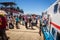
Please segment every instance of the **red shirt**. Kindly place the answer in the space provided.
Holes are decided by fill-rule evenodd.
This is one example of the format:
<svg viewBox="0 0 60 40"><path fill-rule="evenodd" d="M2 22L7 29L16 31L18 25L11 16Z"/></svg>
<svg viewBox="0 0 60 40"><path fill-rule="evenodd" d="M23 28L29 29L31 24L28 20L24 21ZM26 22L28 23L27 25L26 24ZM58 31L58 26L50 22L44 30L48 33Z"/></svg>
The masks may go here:
<svg viewBox="0 0 60 40"><path fill-rule="evenodd" d="M0 29L5 29L7 25L7 21L6 17L2 16L0 16L0 17L2 20L2 24L0 25ZM0 21L1 21L1 20L0 19Z"/></svg>

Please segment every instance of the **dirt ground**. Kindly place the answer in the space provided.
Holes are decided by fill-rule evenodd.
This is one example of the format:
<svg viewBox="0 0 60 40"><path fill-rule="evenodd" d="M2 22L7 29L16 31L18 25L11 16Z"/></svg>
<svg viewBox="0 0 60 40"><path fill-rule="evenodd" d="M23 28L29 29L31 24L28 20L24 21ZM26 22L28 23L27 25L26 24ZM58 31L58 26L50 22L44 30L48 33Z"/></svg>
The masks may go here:
<svg viewBox="0 0 60 40"><path fill-rule="evenodd" d="M20 27L20 29L15 29L17 28L7 30L6 32L8 37L9 37L9 40L44 40L43 35L43 33L41 37L38 32L39 32L39 29L36 27L33 28L36 30L26 29L25 26L19 25Z"/></svg>

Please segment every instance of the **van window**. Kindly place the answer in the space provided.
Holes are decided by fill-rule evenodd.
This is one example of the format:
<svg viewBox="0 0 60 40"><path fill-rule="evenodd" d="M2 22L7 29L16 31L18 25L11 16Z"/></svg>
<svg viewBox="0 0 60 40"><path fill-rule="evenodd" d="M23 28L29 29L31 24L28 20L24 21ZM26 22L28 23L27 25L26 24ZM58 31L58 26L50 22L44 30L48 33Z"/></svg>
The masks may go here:
<svg viewBox="0 0 60 40"><path fill-rule="evenodd" d="M56 40L60 40L60 33L58 31L57 34Z"/></svg>
<svg viewBox="0 0 60 40"><path fill-rule="evenodd" d="M57 3L54 7L54 13L57 13L58 5Z"/></svg>
<svg viewBox="0 0 60 40"><path fill-rule="evenodd" d="M56 29L52 28L52 33L53 37L55 34L55 30Z"/></svg>

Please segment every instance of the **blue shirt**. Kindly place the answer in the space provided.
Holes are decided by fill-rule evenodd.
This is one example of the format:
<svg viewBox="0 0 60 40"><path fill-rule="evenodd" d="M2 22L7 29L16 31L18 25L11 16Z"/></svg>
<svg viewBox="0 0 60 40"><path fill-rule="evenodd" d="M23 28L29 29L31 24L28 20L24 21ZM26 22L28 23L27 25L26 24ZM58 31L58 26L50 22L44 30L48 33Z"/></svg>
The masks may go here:
<svg viewBox="0 0 60 40"><path fill-rule="evenodd" d="M16 18L16 22L20 21L19 20L19 18Z"/></svg>

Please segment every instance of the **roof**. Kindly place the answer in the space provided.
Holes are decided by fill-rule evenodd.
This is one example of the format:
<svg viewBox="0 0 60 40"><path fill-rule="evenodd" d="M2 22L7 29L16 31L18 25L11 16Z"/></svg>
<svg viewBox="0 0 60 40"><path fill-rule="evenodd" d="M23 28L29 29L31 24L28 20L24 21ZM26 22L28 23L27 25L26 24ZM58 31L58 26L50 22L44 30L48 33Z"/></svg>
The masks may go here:
<svg viewBox="0 0 60 40"><path fill-rule="evenodd" d="M4 10L8 12L8 11L11 12L16 13L20 12L23 13L23 10L18 10L18 9L13 7L9 7L5 8L6 7L1 7L0 9Z"/></svg>
<svg viewBox="0 0 60 40"><path fill-rule="evenodd" d="M5 6L12 5L16 5L16 3L12 2L0 2L0 4L4 5Z"/></svg>

